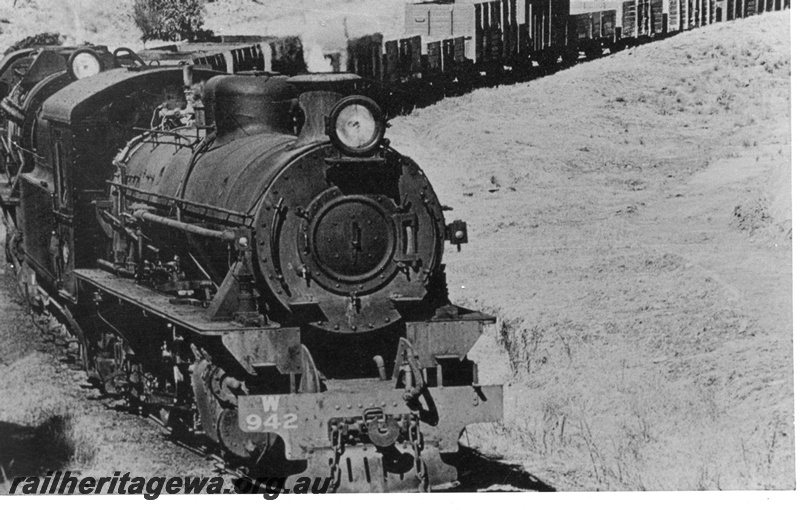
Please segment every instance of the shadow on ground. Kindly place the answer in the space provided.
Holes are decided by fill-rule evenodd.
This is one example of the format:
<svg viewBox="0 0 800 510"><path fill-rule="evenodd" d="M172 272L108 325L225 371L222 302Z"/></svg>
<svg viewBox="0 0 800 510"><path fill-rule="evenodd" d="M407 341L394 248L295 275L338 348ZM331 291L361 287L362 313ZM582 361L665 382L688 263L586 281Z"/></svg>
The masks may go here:
<svg viewBox="0 0 800 510"><path fill-rule="evenodd" d="M8 489L3 487L4 482L20 476L34 476L41 475L47 472L64 469L73 457L75 448L71 436L71 419L67 416L55 415L49 417L39 425L35 427L26 426L0 421L0 493Z"/></svg>
<svg viewBox="0 0 800 510"><path fill-rule="evenodd" d="M459 485L443 492L500 492L523 491L554 492L556 489L531 475L520 465L497 459L492 459L484 456L476 451L462 447L458 454L454 457L446 461L458 469Z"/></svg>

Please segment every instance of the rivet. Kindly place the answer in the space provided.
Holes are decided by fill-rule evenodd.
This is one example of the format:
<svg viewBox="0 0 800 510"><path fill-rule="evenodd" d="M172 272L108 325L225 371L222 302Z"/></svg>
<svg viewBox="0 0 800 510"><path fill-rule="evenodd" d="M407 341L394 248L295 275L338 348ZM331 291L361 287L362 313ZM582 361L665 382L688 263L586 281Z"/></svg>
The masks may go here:
<svg viewBox="0 0 800 510"><path fill-rule="evenodd" d="M354 326L351 326L352 331L356 331L357 330L357 326L353 325Z"/></svg>
<svg viewBox="0 0 800 510"><path fill-rule="evenodd" d="M352 405L351 404L347 404L347 409L351 409L352 407Z"/></svg>
<svg viewBox="0 0 800 510"><path fill-rule="evenodd" d="M335 410L339 410L340 408L339 404L338 406L337 404L335 407Z"/></svg>
<svg viewBox="0 0 800 510"><path fill-rule="evenodd" d="M385 319L384 319L386 323L389 323L390 322L390 318L389 317L385 317Z"/></svg>
<svg viewBox="0 0 800 510"><path fill-rule="evenodd" d="M358 405L359 410L361 407L362 409L362 405L360 402Z"/></svg>
<svg viewBox="0 0 800 510"><path fill-rule="evenodd" d="M382 407L386 407L386 402L382 402L381 405Z"/></svg>
<svg viewBox="0 0 800 510"><path fill-rule="evenodd" d="M338 330L337 331L339 330L339 325L337 324L334 325L334 330Z"/></svg>

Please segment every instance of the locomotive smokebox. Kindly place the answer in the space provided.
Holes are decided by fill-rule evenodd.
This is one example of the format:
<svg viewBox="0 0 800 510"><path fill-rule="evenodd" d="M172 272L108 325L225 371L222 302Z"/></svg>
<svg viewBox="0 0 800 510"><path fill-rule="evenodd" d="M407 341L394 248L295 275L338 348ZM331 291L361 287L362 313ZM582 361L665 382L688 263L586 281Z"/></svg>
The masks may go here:
<svg viewBox="0 0 800 510"><path fill-rule="evenodd" d="M207 119L214 123L218 142L239 136L250 136L258 134L293 134L292 111L296 104L297 93L293 85L287 82L286 76L220 76L210 79L205 86L203 99L207 114Z"/></svg>
<svg viewBox="0 0 800 510"><path fill-rule="evenodd" d="M143 234L159 241L158 257L174 257L201 266L197 278L206 277L222 289L214 299L219 305L235 294L231 279L242 280L242 273L231 274L231 250L225 232L246 232L250 243L240 256L248 263L247 286L257 290L261 314L267 311L269 322L306 326L323 334L372 336L403 321L423 320L448 301L442 260L445 225L439 201L423 172L415 163L384 144L385 119L379 108L365 96L341 96L357 83L358 76L342 74L288 78L280 76L216 76L205 82L204 105L216 131L196 147L161 142L163 134L154 133L127 151L124 176L135 190L125 196L129 207L144 210L134 217L145 220ZM163 202L177 191L181 207L179 218ZM231 318L228 307L213 318ZM177 234L178 230L190 231L188 242ZM191 136L193 130L187 126L178 130ZM140 191L159 199L141 199Z"/></svg>

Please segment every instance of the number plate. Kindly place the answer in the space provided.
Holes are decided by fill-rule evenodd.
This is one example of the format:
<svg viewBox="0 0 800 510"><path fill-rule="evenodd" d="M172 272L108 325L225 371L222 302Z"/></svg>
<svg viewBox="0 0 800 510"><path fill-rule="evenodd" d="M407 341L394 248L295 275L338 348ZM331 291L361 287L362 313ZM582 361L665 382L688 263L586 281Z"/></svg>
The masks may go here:
<svg viewBox="0 0 800 510"><path fill-rule="evenodd" d="M281 395L260 395L261 403L261 409L257 409L249 408L247 413L244 417L242 429L247 432L275 432L281 429L283 430L298 429L298 417L297 413L289 412L281 412L280 407Z"/></svg>

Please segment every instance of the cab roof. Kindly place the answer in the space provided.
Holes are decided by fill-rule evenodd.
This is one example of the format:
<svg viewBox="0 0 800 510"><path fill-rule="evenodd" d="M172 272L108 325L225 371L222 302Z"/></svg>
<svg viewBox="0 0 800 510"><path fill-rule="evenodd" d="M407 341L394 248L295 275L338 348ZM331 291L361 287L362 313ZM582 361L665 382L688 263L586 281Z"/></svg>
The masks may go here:
<svg viewBox="0 0 800 510"><path fill-rule="evenodd" d="M155 66L157 67L120 68L100 73L94 76L73 82L50 97L43 105L42 115L44 119L65 124L75 124L97 112L101 107L125 95L138 90L157 89L183 81L183 69L178 66ZM217 71L202 69L195 69L194 74L195 80L205 80L213 76L224 74Z"/></svg>

